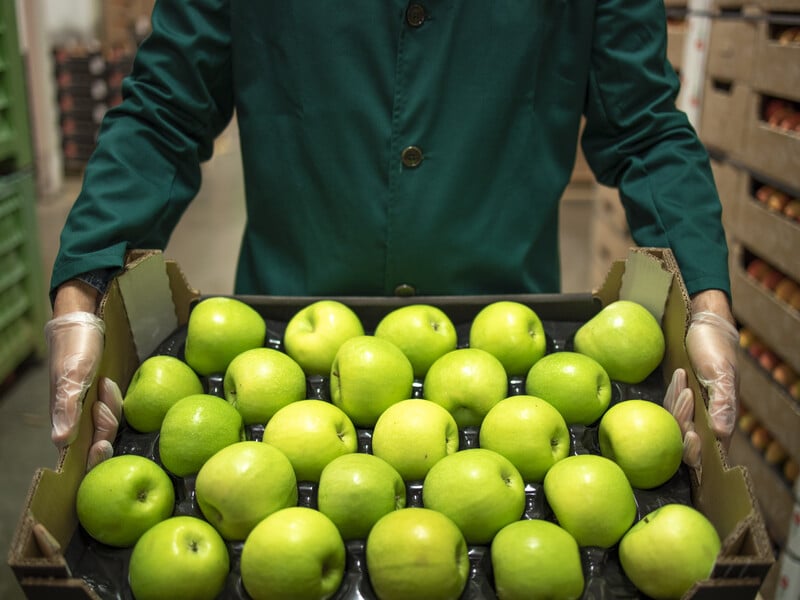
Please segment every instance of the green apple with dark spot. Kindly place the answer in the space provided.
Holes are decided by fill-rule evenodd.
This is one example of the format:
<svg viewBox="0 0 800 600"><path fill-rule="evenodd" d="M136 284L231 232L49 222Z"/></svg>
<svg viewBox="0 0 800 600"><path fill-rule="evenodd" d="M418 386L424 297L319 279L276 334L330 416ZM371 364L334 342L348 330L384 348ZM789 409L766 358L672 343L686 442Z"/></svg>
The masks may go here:
<svg viewBox="0 0 800 600"><path fill-rule="evenodd" d="M457 524L468 544L489 544L496 533L506 525L520 519L524 511L526 499L523 480L519 472L509 460L495 451L482 448L469 448L442 458L430 469L423 483L423 505L446 515Z"/></svg>
<svg viewBox="0 0 800 600"><path fill-rule="evenodd" d="M312 399L305 399L288 405L278 410L265 427L262 439L282 451L291 462L298 482L304 481L317 482L325 466L339 456L356 452L358 447L357 432L351 420L341 409L327 401Z"/></svg>
<svg viewBox="0 0 800 600"><path fill-rule="evenodd" d="M281 451L267 443L246 440L232 444L218 451L205 462L196 476L195 489L197 503L205 517L227 541L242 541L261 520L276 511L297 504L298 498L297 482L291 462Z"/></svg>
<svg viewBox="0 0 800 600"><path fill-rule="evenodd" d="M575 351L591 357L601 364L611 379L625 383L634 384L642 382L661 364L665 351L665 338L660 324L649 310L639 303L628 300L617 300L607 305L578 329L574 335L573 342Z"/></svg>
<svg viewBox="0 0 800 600"><path fill-rule="evenodd" d="M500 360L509 376L525 375L533 364L545 355L547 342L543 324L537 313L530 307L520 302L504 300L491 303L480 310L471 323L469 337L469 347L482 349L490 353Z"/></svg>
<svg viewBox="0 0 800 600"><path fill-rule="evenodd" d="M414 377L412 365L404 353L394 344L384 339L368 335L354 337L343 342L335 356L330 370L330 387L331 401L348 415L356 426L370 428L374 426L379 416L390 406L412 396Z"/></svg>
<svg viewBox="0 0 800 600"><path fill-rule="evenodd" d="M414 599L459 600L465 588L470 568L467 544L460 530L452 520L440 512L426 508L408 507L386 514L373 527L366 541L366 564L372 587L380 600L405 600Z"/></svg>
<svg viewBox="0 0 800 600"><path fill-rule="evenodd" d="M594 454L571 455L555 464L546 474L543 484L546 499L560 525L572 535L581 547L590 546L609 548L617 544L633 523L637 515L637 507L632 487L621 468L610 459Z"/></svg>
<svg viewBox="0 0 800 600"><path fill-rule="evenodd" d="M262 600L311 598L324 600L332 597L340 587L345 571L346 550L344 541L334 523L320 511L302 505L283 509L269 515L255 527L245 541L242 548L240 567L242 584L252 600Z"/></svg>
<svg viewBox="0 0 800 600"><path fill-rule="evenodd" d="M679 600L696 582L709 578L721 548L721 541L715 527L705 515L693 507L681 504L667 504L652 511L632 526L619 543L619 556L624 572L639 590L656 600Z"/></svg>
<svg viewBox="0 0 800 600"><path fill-rule="evenodd" d="M431 366L423 382L423 397L440 405L452 414L460 428L479 426L490 409L508 395L508 377L502 363L489 352L476 348L459 348L440 357Z"/></svg>
<svg viewBox="0 0 800 600"><path fill-rule="evenodd" d="M515 395L502 400L491 409L484 419L479 432L479 447L495 451L509 459L519 471L526 482L540 483L549 469L556 463L569 455L571 439L569 430L566 422L557 409L540 398L526 395Z"/></svg>
<svg viewBox="0 0 800 600"><path fill-rule="evenodd" d="M329 375L334 357L343 342L353 337L364 335L364 328L360 318L350 307L339 301L327 299L316 301L300 309L290 319L283 334L283 346L287 354L299 364L307 375Z"/></svg>
<svg viewBox="0 0 800 600"><path fill-rule="evenodd" d="M671 479L681 465L683 450L683 437L678 423L669 411L656 403L641 399L631 399L617 403L607 410L601 419L598 430L598 437L601 454L617 463L625 473L633 487L644 489L651 489L660 486Z"/></svg>
<svg viewBox="0 0 800 600"><path fill-rule="evenodd" d="M595 423L607 409L611 400L611 382L608 375L600 364L590 357L575 352L559 351L547 355L535 363L526 376L525 388L528 395L539 397L554 406L561 414L568 425L589 425Z"/></svg>
<svg viewBox="0 0 800 600"><path fill-rule="evenodd" d="M241 414L245 425L264 424L272 417L277 410L290 403L306 398L306 376L299 364L283 352L270 348L255 348L237 355L230 363L225 373L223 381L224 396Z"/></svg>
<svg viewBox="0 0 800 600"><path fill-rule="evenodd" d="M443 310L435 306L427 304L412 304L395 309L385 315L375 328L374 335L393 343L402 350L412 364L415 378L423 378L435 360L446 353L455 349L457 345L457 333L453 322Z"/></svg>
<svg viewBox="0 0 800 600"><path fill-rule="evenodd" d="M223 374L234 357L246 350L263 346L266 335L266 322L254 308L243 301L232 297L214 296L203 299L194 306L189 314L184 351L184 360L200 375Z"/></svg>
<svg viewBox="0 0 800 600"><path fill-rule="evenodd" d="M162 600L180 598L191 598L197 600L214 600L223 592L230 569L230 561L227 546L217 531L205 520L191 516L174 516L155 525L144 533L133 548L128 565L128 580L132 594L138 600Z"/></svg>
<svg viewBox="0 0 800 600"><path fill-rule="evenodd" d="M527 519L511 523L499 531L492 542L490 552L495 588L498 598L505 600L529 600L535 598L546 598L550 600L577 600L582 597L585 584L580 552L577 542L565 529L549 521L537 519Z"/></svg>
<svg viewBox="0 0 800 600"><path fill-rule="evenodd" d="M387 408L378 419L373 430L371 440L373 454L383 459L394 467L406 482L422 481L432 466L442 458L459 450L459 431L454 417L440 405L425 399L405 399Z"/></svg>
<svg viewBox="0 0 800 600"><path fill-rule="evenodd" d="M169 408L177 401L186 396L203 393L203 384L193 369L183 361L175 357L167 355L155 355L144 360L134 372L123 400L123 411L127 424L139 432L148 433L158 431Z"/></svg>
<svg viewBox="0 0 800 600"><path fill-rule="evenodd" d="M79 485L76 497L76 509L79 522L91 537L104 544L116 547L131 547L146 530L170 516L174 507L174 489L170 477L157 463L143 456L129 454L115 456L100 463L86 473Z"/></svg>
<svg viewBox="0 0 800 600"><path fill-rule="evenodd" d="M406 490L404 481L398 472L386 461L374 455L365 453L354 453L340 456L328 463L321 473L317 493L317 508L333 521L345 541L354 540L365 540L374 524L387 513L405 507L406 503Z"/></svg>

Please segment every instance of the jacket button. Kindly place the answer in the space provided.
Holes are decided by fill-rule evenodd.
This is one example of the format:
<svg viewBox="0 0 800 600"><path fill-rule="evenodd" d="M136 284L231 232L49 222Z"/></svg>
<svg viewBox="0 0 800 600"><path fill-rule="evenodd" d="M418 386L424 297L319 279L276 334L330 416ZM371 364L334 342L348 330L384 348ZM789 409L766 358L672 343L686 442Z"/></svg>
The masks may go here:
<svg viewBox="0 0 800 600"><path fill-rule="evenodd" d="M409 146L402 151L401 158L404 165L409 168L415 168L423 161L423 154L419 147L415 146Z"/></svg>
<svg viewBox="0 0 800 600"><path fill-rule="evenodd" d="M408 297L413 296L417 293L414 287L408 284L398 284L394 290L395 296L402 297Z"/></svg>
<svg viewBox="0 0 800 600"><path fill-rule="evenodd" d="M406 20L409 26L417 28L423 24L426 18L426 13L425 9L421 4L415 3L411 3L406 10Z"/></svg>

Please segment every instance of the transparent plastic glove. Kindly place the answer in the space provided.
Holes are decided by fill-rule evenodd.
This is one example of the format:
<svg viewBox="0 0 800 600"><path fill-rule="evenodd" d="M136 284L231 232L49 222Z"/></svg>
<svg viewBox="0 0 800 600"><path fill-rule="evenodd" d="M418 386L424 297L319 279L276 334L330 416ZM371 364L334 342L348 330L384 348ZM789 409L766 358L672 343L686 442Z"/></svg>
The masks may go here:
<svg viewBox="0 0 800 600"><path fill-rule="evenodd" d="M51 438L56 447L64 447L76 439L84 397L96 374L103 351L105 330L103 320L90 312L71 312L49 320L45 326L45 335L49 349L50 386Z"/></svg>
<svg viewBox="0 0 800 600"><path fill-rule="evenodd" d="M113 456L113 444L118 431L122 413L123 396L117 384L109 378L103 377L99 380L98 393L98 398L92 407L92 412L94 428L93 440L88 453L87 464L87 471L103 461Z"/></svg>
<svg viewBox="0 0 800 600"><path fill-rule="evenodd" d="M693 314L686 337L686 346L688 355L698 381L707 389L709 398L708 410L712 428L723 446L727 448L735 426L737 411L737 352L739 335L735 326L726 318L712 311L704 311Z"/></svg>
<svg viewBox="0 0 800 600"><path fill-rule="evenodd" d="M683 460L687 465L696 469L700 467L701 459L701 448L700 439L694 428L694 394L688 386L687 373L682 369L676 369L668 386L664 400L664 407L669 410L680 426L683 437Z"/></svg>

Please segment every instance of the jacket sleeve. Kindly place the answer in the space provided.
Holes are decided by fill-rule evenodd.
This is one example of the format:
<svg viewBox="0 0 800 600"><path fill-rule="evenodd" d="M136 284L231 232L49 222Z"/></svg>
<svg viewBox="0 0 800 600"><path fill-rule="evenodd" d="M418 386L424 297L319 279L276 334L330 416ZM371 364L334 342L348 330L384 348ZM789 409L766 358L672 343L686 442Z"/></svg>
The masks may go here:
<svg viewBox="0 0 800 600"><path fill-rule="evenodd" d="M662 0L598 0L596 10L589 83L585 107L586 125L581 144L588 161L600 183L619 189L633 239L639 246L670 247L678 261L688 292L692 294L707 289L721 289L730 295L727 246L721 219L721 207L706 151L684 113L676 108L675 101L679 88L678 77L666 57L666 16Z"/></svg>
<svg viewBox="0 0 800 600"><path fill-rule="evenodd" d="M231 119L233 111L230 32L228 0L158 0L152 14L152 32L138 50L131 75L123 83L123 102L107 112L100 129L95 150L86 167L82 189L66 220L51 278L51 291L63 282L85 272L122 266L128 248L164 248L178 220L199 189L201 178L200 164L211 157L214 141Z"/></svg>

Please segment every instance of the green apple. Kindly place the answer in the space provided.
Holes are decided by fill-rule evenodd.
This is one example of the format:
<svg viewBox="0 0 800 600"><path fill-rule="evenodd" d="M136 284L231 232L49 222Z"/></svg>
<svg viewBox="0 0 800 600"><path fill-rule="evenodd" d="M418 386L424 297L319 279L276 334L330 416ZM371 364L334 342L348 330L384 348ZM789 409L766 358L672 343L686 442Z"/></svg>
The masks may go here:
<svg viewBox="0 0 800 600"><path fill-rule="evenodd" d="M469 334L469 347L482 349L490 353L500 360L509 376L525 375L534 363L544 356L546 351L547 341L542 321L532 308L519 302L505 300L491 303L480 310L471 323Z"/></svg>
<svg viewBox="0 0 800 600"><path fill-rule="evenodd" d="M459 348L442 356L432 364L423 382L423 394L425 398L442 406L453 415L459 427L463 428L480 425L487 412L498 402L508 395L508 377L502 363L489 352L476 348Z"/></svg>
<svg viewBox="0 0 800 600"><path fill-rule="evenodd" d="M617 403L607 410L599 424L598 435L601 454L617 463L625 473L633 487L644 489L651 489L666 483L677 471L681 464L683 451L683 438L679 425L671 413L663 407L650 401L639 399L632 399Z"/></svg>
<svg viewBox="0 0 800 600"><path fill-rule="evenodd" d="M278 410L265 427L262 440L276 447L286 455L292 464L298 481L318 482L324 467L338 456L356 452L358 448L358 439L354 425L347 415L338 407L326 401L313 399L304 399L290 404Z"/></svg>
<svg viewBox="0 0 800 600"><path fill-rule="evenodd" d="M465 588L469 572L468 548L462 533L454 522L442 513L426 508L409 507L388 513L373 526L366 543L366 563L372 587L380 600L458 600Z"/></svg>
<svg viewBox="0 0 800 600"><path fill-rule="evenodd" d="M609 376L600 364L589 356L570 351L559 351L547 355L535 363L526 376L525 389L527 394L543 399L555 407L561 414L568 425L589 425L595 423L607 409L611 400L611 382Z"/></svg>
<svg viewBox="0 0 800 600"><path fill-rule="evenodd" d="M195 305L190 313L187 326L184 354L185 361L199 374L205 376L224 373L232 359L245 350L263 346L266 335L266 323L263 318L254 308L242 301L235 298L222 296L214 296L202 300Z"/></svg>
<svg viewBox="0 0 800 600"><path fill-rule="evenodd" d="M515 395L502 400L487 413L479 432L479 447L493 450L506 457L518 470L526 482L542 482L547 471L558 461L569 456L571 438L567 424L559 411L549 403L537 397L525 395Z"/></svg>
<svg viewBox="0 0 800 600"><path fill-rule="evenodd" d="M223 389L225 398L236 407L242 416L244 425L265 424L278 409L292 402L306 398L306 377L300 365L285 353L271 348L254 348L237 355L228 366L223 379Z"/></svg>
<svg viewBox="0 0 800 600"><path fill-rule="evenodd" d="M556 463L545 476L543 485L546 499L560 525L570 533L582 547L590 546L609 548L615 545L634 522L637 514L636 502L632 488L621 468L609 459L595 454L572 455Z"/></svg>
<svg viewBox="0 0 800 600"><path fill-rule="evenodd" d="M326 515L312 508L298 506L283 509L271 514L259 523L245 540L241 555L241 577L244 588L253 600L300 599L315 599L324 600L333 596L340 586L345 571L346 549L337 527Z"/></svg>
<svg viewBox="0 0 800 600"><path fill-rule="evenodd" d="M204 520L191 516L175 516L158 523L143 534L134 547L130 557L128 578L131 591L136 600L173 600L177 598L190 598L198 600L214 600L224 589L230 568L229 554L224 541L216 530Z"/></svg>
<svg viewBox="0 0 800 600"><path fill-rule="evenodd" d="M423 480L432 466L442 458L459 450L459 431L454 417L440 405L425 399L405 399L386 409L377 420L372 433L372 453L383 459L395 468L406 482Z"/></svg>
<svg viewBox="0 0 800 600"><path fill-rule="evenodd" d="M131 547L146 530L172 515L175 499L172 481L166 472L155 462L145 457L131 454L115 456L100 463L85 474L78 488L76 498L76 509L79 522L91 537L104 544L116 547Z"/></svg>
<svg viewBox="0 0 800 600"><path fill-rule="evenodd" d="M625 383L634 384L643 381L660 365L665 352L665 338L659 322L643 305L629 300L618 300L607 305L578 329L573 337L573 344L576 351L591 357L601 364L611 379Z"/></svg>
<svg viewBox="0 0 800 600"><path fill-rule="evenodd" d="M563 528L552 522L538 519L528 519L510 523L497 533L491 544L490 554L497 598L504 600L529 600L533 598L546 598L552 600L578 600L582 596L585 583L579 548L575 539Z"/></svg>
<svg viewBox="0 0 800 600"><path fill-rule="evenodd" d="M406 503L406 490L404 481L398 472L386 461L374 455L363 453L354 453L340 456L331 461L323 470L320 477L317 493L317 508L333 521L345 541L357 539L365 540L371 528L381 517L390 512L404 507Z"/></svg>
<svg viewBox="0 0 800 600"><path fill-rule="evenodd" d="M178 358L167 355L155 355L144 360L134 372L123 400L123 411L127 424L139 432L148 433L157 431L161 426L164 416L169 408L178 400L186 396L203 393L204 389L201 380L190 366Z"/></svg>
<svg viewBox="0 0 800 600"><path fill-rule="evenodd" d="M455 326L447 314L440 308L427 304L411 304L392 310L381 319L374 332L375 336L390 341L403 351L412 364L414 376L422 379L435 360L450 351L457 348L457 334Z"/></svg>
<svg viewBox="0 0 800 600"><path fill-rule="evenodd" d="M411 397L414 380L413 368L409 360L399 348L387 340L373 336L365 335L351 338L342 343L331 366L330 379L331 401L348 415L356 426L372 428L382 412L394 403Z"/></svg>
<svg viewBox="0 0 800 600"><path fill-rule="evenodd" d="M667 504L652 511L632 526L619 543L619 559L625 573L639 590L656 600L678 600L697 582L709 578L721 548L721 541L714 526L705 515L693 507L681 504Z"/></svg>
<svg viewBox="0 0 800 600"><path fill-rule="evenodd" d="M462 532L468 544L489 544L494 536L502 527L521 518L526 500L523 480L519 472L510 461L498 453L491 450L480 448L471 448L454 453L441 459L430 469L423 483L423 505L446 515L455 522Z"/></svg>
<svg viewBox="0 0 800 600"><path fill-rule="evenodd" d="M241 441L225 447L210 457L199 470L195 483L196 501L203 515L227 541L243 541L253 528L265 517L280 509L296 505L298 500L297 482L291 462L280 450L266 443L255 441Z"/></svg>
<svg viewBox="0 0 800 600"><path fill-rule="evenodd" d="M158 445L161 462L168 471L179 477L196 474L208 458L224 447L245 439L242 418L236 408L222 398L208 394L196 394L181 399L168 410L164 418L160 432Z"/></svg>
<svg viewBox="0 0 800 600"><path fill-rule="evenodd" d="M359 317L350 307L336 300L320 300L311 303L295 313L287 324L283 338L284 349L303 369L307 375L329 375L336 352L344 341L356 336L365 335L363 325Z"/></svg>

